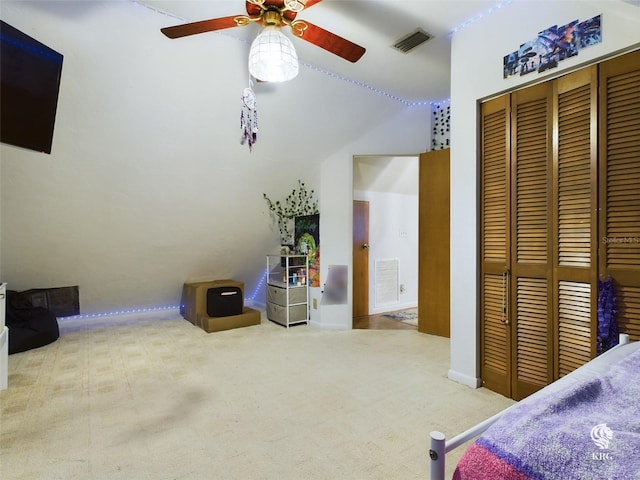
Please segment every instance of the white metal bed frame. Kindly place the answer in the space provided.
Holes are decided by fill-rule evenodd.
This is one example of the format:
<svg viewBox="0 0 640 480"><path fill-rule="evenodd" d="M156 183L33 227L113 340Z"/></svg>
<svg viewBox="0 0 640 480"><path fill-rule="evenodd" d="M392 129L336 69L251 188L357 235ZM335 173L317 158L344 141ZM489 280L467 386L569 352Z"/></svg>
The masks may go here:
<svg viewBox="0 0 640 480"><path fill-rule="evenodd" d="M445 480L445 460L446 454L462 445L468 441L480 435L499 419L505 413L518 404L515 404L511 406L454 437L447 441L445 435L439 431L430 431L430 448L429 452L430 462L430 480ZM619 339L619 344L608 351L612 351L621 346L629 343L629 335L625 334L620 334ZM532 398L542 392L548 392L550 385L526 398ZM560 381L560 388L565 383L559 380L551 384L555 389ZM562 378L569 378L574 372Z"/></svg>

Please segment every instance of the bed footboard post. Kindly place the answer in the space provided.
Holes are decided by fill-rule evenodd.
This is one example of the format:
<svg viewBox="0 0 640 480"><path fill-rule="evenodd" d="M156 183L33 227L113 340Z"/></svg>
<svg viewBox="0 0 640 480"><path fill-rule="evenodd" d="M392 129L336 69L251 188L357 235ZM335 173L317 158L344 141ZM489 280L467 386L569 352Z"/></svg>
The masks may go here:
<svg viewBox="0 0 640 480"><path fill-rule="evenodd" d="M445 435L438 431L432 431L430 434L430 448L429 452L430 460L430 480L444 480L445 476Z"/></svg>

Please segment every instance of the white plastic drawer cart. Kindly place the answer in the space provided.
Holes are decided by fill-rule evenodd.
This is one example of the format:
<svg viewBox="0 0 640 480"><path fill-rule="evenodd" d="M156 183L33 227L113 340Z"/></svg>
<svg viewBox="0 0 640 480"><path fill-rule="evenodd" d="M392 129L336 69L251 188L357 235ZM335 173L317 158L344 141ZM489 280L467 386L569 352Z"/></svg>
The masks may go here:
<svg viewBox="0 0 640 480"><path fill-rule="evenodd" d="M267 305L267 318L270 320L286 327L299 324L307 324L309 320L308 258L304 255L286 255L274 254L267 256L267 283L266 287Z"/></svg>

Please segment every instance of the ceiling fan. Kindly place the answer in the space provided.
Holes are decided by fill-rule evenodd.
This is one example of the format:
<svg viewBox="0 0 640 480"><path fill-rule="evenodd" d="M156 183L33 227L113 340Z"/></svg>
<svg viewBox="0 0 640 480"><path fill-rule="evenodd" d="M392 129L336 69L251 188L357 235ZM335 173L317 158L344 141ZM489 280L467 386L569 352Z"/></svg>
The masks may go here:
<svg viewBox="0 0 640 480"><path fill-rule="evenodd" d="M280 27L287 24L294 35L326 50L353 63L359 60L365 52L365 48L313 24L303 20L296 20L297 13L318 3L322 0L246 0L246 8L247 14L235 15L162 28L161 32L171 39L218 30L247 25L252 22L260 23L265 27Z"/></svg>

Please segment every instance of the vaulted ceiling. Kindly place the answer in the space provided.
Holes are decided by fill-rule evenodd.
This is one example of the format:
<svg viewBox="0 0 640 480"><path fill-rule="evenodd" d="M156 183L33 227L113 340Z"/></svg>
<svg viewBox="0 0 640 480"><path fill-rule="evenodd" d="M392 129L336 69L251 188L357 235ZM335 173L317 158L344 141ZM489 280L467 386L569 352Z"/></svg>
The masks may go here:
<svg viewBox="0 0 640 480"><path fill-rule="evenodd" d="M364 47L367 53L356 63L351 63L312 44L293 37L288 27L282 30L292 38L301 63L308 68L317 69L356 82L364 87L376 90L410 103L421 102L439 102L449 97L450 48L453 32L499 8L507 8L511 0L499 2L495 0L428 0L414 1L380 0L363 1L323 0L302 11L297 17L321 27ZM142 0L138 3L166 14L166 26L246 13L244 0ZM250 43L262 28L256 24L200 34L206 36L215 45L218 35L228 35ZM432 37L406 53L392 47L396 42L419 29ZM182 39L166 40L174 42L183 42L186 50L190 46ZM218 55L225 56L225 51L221 48Z"/></svg>

